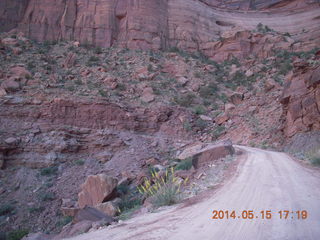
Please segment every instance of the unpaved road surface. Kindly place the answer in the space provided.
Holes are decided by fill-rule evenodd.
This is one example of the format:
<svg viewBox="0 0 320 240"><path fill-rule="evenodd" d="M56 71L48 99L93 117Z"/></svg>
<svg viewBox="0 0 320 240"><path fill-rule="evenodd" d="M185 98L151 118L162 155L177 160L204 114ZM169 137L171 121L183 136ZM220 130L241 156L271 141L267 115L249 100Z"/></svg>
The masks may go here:
<svg viewBox="0 0 320 240"><path fill-rule="evenodd" d="M247 152L247 158L241 162L235 174L223 187L196 203L186 206L181 205L170 207L160 212L144 214L119 224L94 232L77 236L72 240L123 240L127 239L142 240L230 240L297 240L320 239L320 175L318 170L304 167L290 158L286 154L261 150L245 147L239 147ZM212 212L214 210L236 210L236 218L212 220ZM239 219L243 210L254 210L254 219ZM297 219L297 213L292 214L291 211L297 211L305 209L308 213L308 219ZM272 210L272 219L261 219L261 214L259 213L264 210ZM280 219L278 211L289 209L290 213L287 219Z"/></svg>

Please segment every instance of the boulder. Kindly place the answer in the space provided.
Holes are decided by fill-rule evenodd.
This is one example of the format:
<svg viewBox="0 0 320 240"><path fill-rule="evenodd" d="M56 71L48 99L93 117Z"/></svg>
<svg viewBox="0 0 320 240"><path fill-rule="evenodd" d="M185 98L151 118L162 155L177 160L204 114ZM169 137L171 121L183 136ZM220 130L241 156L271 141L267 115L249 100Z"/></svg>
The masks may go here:
<svg viewBox="0 0 320 240"><path fill-rule="evenodd" d="M2 82L1 87L2 88L6 91L9 92L15 92L20 90L21 88L20 84L13 78L10 78Z"/></svg>
<svg viewBox="0 0 320 240"><path fill-rule="evenodd" d="M151 102L155 100L155 94L154 96L153 89L151 87L147 87L145 88L144 88L141 98L142 101L147 103Z"/></svg>
<svg viewBox="0 0 320 240"><path fill-rule="evenodd" d="M76 216L80 209L79 208L69 207L61 207L61 209L60 209L63 215L63 216L67 216L74 217Z"/></svg>
<svg viewBox="0 0 320 240"><path fill-rule="evenodd" d="M6 90L4 88L0 87L0 97L6 96L7 94Z"/></svg>
<svg viewBox="0 0 320 240"><path fill-rule="evenodd" d="M20 78L31 78L32 75L31 74L25 67L21 66L15 66L10 69L10 73L12 74L12 76L22 79Z"/></svg>
<svg viewBox="0 0 320 240"><path fill-rule="evenodd" d="M227 113L223 113L225 114L219 115L219 116L215 118L215 122L219 125L223 124L224 123L230 119L230 117Z"/></svg>
<svg viewBox="0 0 320 240"><path fill-rule="evenodd" d="M75 216L73 220L73 223L78 223L83 221L87 221L94 222L103 220L110 224L115 220L111 217L102 212L95 208L86 206L88 207L86 207L80 210L79 211Z"/></svg>
<svg viewBox="0 0 320 240"><path fill-rule="evenodd" d="M95 206L95 208L104 213L108 215L109 216L114 217L117 213L118 209L117 211L117 205L112 202L104 202L106 203L102 203Z"/></svg>
<svg viewBox="0 0 320 240"><path fill-rule="evenodd" d="M230 100L232 104L237 105L241 103L244 97L245 96L241 93L239 92L235 92L230 95Z"/></svg>
<svg viewBox="0 0 320 240"><path fill-rule="evenodd" d="M225 157L229 155L233 155L235 153L235 149L234 149L231 141L225 141L218 143L204 144L200 144L189 147L184 150L177 158L180 159L185 159L191 157L192 159L192 163L195 168L198 168L207 164L211 162Z"/></svg>
<svg viewBox="0 0 320 240"><path fill-rule="evenodd" d="M84 184L83 183L81 187L82 191L79 194L78 204L80 208L84 208L86 206L96 206L97 204L105 202L112 199L116 196L116 193L117 179L108 176L104 174L100 174L98 175L92 175L88 176Z"/></svg>

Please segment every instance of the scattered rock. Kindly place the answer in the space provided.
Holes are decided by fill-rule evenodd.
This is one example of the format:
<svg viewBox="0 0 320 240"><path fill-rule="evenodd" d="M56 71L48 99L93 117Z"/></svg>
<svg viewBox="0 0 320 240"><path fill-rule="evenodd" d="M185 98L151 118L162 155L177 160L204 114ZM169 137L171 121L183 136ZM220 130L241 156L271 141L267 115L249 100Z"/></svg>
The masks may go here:
<svg viewBox="0 0 320 240"><path fill-rule="evenodd" d="M0 88L0 97L6 96L7 94L6 90L1 87Z"/></svg>
<svg viewBox="0 0 320 240"><path fill-rule="evenodd" d="M267 92L273 89L276 85L275 81L274 80L269 78L269 79L266 80L264 86L265 91Z"/></svg>
<svg viewBox="0 0 320 240"><path fill-rule="evenodd" d="M150 166L158 164L160 162L155 158L149 158L149 159L145 161L145 165Z"/></svg>
<svg viewBox="0 0 320 240"><path fill-rule="evenodd" d="M141 98L141 100L147 103L149 103L155 100L155 96L153 92L153 89L150 87L146 87L148 88L144 88Z"/></svg>
<svg viewBox="0 0 320 240"><path fill-rule="evenodd" d="M212 121L214 120L210 117L205 115L201 115L199 116L200 118L201 119L205 121Z"/></svg>
<svg viewBox="0 0 320 240"><path fill-rule="evenodd" d="M84 208L86 206L95 206L100 203L106 202L106 201L110 200L116 196L116 193L117 179L108 176L104 174L101 174L97 175L92 175L88 176L84 184L80 185L82 190L79 194L78 197L78 204L80 208Z"/></svg>
<svg viewBox="0 0 320 240"><path fill-rule="evenodd" d="M181 86L185 86L188 82L188 79L184 77L179 77L177 80L177 82L181 84Z"/></svg>
<svg viewBox="0 0 320 240"><path fill-rule="evenodd" d="M18 40L14 38L8 38L10 37L2 39L2 44L6 45L7 46L14 46L18 44Z"/></svg>
<svg viewBox="0 0 320 240"><path fill-rule="evenodd" d="M6 143L10 145L17 145L19 143L20 139L12 137L10 137L4 140L5 142Z"/></svg>
<svg viewBox="0 0 320 240"><path fill-rule="evenodd" d="M234 92L230 97L230 101L235 105L237 105L241 103L244 97L244 96L243 94L238 92Z"/></svg>
<svg viewBox="0 0 320 240"><path fill-rule="evenodd" d="M113 154L111 152L107 151L103 152L102 152L96 155L97 160L101 163L105 163L109 161L110 161L113 156Z"/></svg>
<svg viewBox="0 0 320 240"><path fill-rule="evenodd" d="M226 103L228 104L225 104L225 111L227 112L231 111L235 109L235 105L230 103Z"/></svg>
<svg viewBox="0 0 320 240"><path fill-rule="evenodd" d="M224 123L230 119L230 117L227 113L223 113L225 114L219 115L219 116L215 118L215 122L219 125L223 124Z"/></svg>

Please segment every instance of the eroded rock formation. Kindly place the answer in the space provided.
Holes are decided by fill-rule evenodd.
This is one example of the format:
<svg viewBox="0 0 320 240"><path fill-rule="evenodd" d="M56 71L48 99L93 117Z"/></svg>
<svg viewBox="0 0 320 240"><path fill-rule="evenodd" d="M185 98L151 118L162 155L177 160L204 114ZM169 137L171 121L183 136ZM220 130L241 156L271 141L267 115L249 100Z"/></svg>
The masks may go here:
<svg viewBox="0 0 320 240"><path fill-rule="evenodd" d="M166 49L170 47L176 47L192 51L204 51L208 54L215 50L215 43L222 33L234 27L240 27L247 30L255 29L260 22L270 28L284 33L288 32L297 39L316 38L320 33L319 1L304 1L300 0L290 1L285 0L261 1L244 0L240 1L204 0L102 0L95 1L83 0L48 0L44 1L34 0L15 1L5 0L0 3L0 30L7 31L16 28L31 38L39 41L64 39L69 40L78 40L82 43L87 43L105 47L116 46L126 47L134 49Z"/></svg>
<svg viewBox="0 0 320 240"><path fill-rule="evenodd" d="M285 120L284 132L287 137L291 137L298 133L320 130L320 121L319 123L320 115L320 67L313 67L306 62L296 62L294 72L287 80L281 101L284 106L284 113L283 113Z"/></svg>

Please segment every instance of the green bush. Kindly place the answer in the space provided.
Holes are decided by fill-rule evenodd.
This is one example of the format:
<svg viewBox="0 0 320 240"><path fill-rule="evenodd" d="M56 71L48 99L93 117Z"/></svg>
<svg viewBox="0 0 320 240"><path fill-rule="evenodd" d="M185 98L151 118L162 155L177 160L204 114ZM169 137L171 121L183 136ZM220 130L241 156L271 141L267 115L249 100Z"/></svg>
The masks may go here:
<svg viewBox="0 0 320 240"><path fill-rule="evenodd" d="M177 104L184 107L188 107L193 103L195 96L193 94L189 93L190 94L186 94L179 97L175 97L174 100Z"/></svg>
<svg viewBox="0 0 320 240"><path fill-rule="evenodd" d="M319 166L320 166L320 151L319 149L315 149L311 151L307 154L309 159L310 160L312 164Z"/></svg>
<svg viewBox="0 0 320 240"><path fill-rule="evenodd" d="M206 109L202 106L200 105L198 105L193 108L193 112L198 115L201 115L206 113Z"/></svg>
<svg viewBox="0 0 320 240"><path fill-rule="evenodd" d="M85 164L85 162L86 161L82 160L78 159L80 160L75 160L74 163L75 165L79 165L80 166Z"/></svg>
<svg viewBox="0 0 320 240"><path fill-rule="evenodd" d="M48 192L41 194L40 197L41 201L51 201L55 199L56 198L54 193Z"/></svg>
<svg viewBox="0 0 320 240"><path fill-rule="evenodd" d="M145 197L150 197L151 202L158 207L166 205L170 205L174 204L178 202L180 198L180 187L182 184L175 175L175 171L173 167L169 170L167 169L164 176L160 176L160 174L156 172L153 172L151 178L145 178L144 183L138 187L139 192ZM188 180L187 178L184 182L185 185Z"/></svg>
<svg viewBox="0 0 320 240"><path fill-rule="evenodd" d="M221 126L217 126L212 133L213 137L216 139L220 137L225 131L225 128L222 124Z"/></svg>
<svg viewBox="0 0 320 240"><path fill-rule="evenodd" d="M195 123L195 127L201 130L204 130L207 126L208 125L207 122L199 118L200 119L197 119Z"/></svg>
<svg viewBox="0 0 320 240"><path fill-rule="evenodd" d="M43 176L53 175L57 173L58 169L58 168L57 166L54 166L50 167L44 168L40 170L40 174Z"/></svg>
<svg viewBox="0 0 320 240"><path fill-rule="evenodd" d="M17 229L19 230L15 230L10 232L9 233L7 237L7 240L19 240L21 239L29 233L29 231L25 229Z"/></svg>
<svg viewBox="0 0 320 240"><path fill-rule="evenodd" d="M2 216L10 214L14 212L15 211L15 207L11 204L5 204L1 206L0 207L0 216Z"/></svg>
<svg viewBox="0 0 320 240"><path fill-rule="evenodd" d="M191 169L192 165L192 158L191 157L184 160L181 161L176 165L175 170L187 170Z"/></svg>

